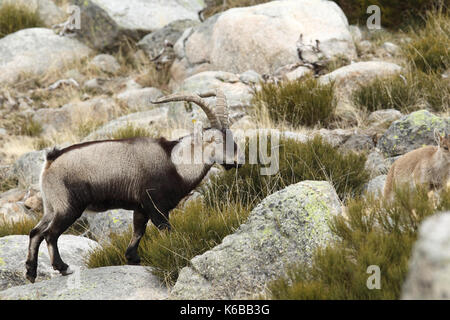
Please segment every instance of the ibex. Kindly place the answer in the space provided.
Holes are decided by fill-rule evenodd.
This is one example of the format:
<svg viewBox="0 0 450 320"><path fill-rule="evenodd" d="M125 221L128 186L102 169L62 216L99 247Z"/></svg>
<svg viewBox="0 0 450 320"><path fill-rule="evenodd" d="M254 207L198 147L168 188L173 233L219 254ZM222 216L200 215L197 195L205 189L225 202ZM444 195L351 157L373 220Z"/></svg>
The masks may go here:
<svg viewBox="0 0 450 320"><path fill-rule="evenodd" d="M201 130L204 139L199 139L193 134L174 141L169 141L163 138L155 139L143 137L115 140L94 141L73 145L64 149L54 149L47 154L40 181L44 207L44 216L30 233L28 255L26 263L26 278L34 283L37 273L38 250L42 240L46 240L53 268L63 275L71 273L68 265L61 259L57 245L58 237L80 217L85 209L99 212L116 208L134 210L133 219L133 235L125 254L128 264L139 264L140 260L137 250L149 219L157 228L170 230L169 212L200 183L214 163L219 163L227 169L239 167L237 146L229 129L228 118L228 108L225 96L220 90L202 95L192 94L173 94L151 102L156 104L174 101L186 101L195 103L205 112L212 127ZM214 150L200 163L174 161L177 155L187 150L191 157L191 149L199 148ZM214 111L204 98L216 95L216 107ZM223 142L227 139L231 139L231 148Z"/></svg>
<svg viewBox="0 0 450 320"><path fill-rule="evenodd" d="M384 190L384 197L389 200L393 200L394 192L396 186L407 185L411 186L424 185L433 190L438 190L446 187L450 177L450 137L447 133L444 137L435 132L435 136L439 146L428 146L417 149L405 154L395 161L389 171Z"/></svg>

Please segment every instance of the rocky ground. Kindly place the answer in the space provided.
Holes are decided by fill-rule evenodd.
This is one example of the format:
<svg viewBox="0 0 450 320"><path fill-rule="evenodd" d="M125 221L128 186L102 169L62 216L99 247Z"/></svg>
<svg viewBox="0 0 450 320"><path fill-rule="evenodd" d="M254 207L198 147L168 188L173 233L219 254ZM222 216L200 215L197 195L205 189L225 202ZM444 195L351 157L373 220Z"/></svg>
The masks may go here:
<svg viewBox="0 0 450 320"><path fill-rule="evenodd" d="M78 142L112 137L118 129L131 125L144 128L152 135L170 137L174 129L191 130L193 119L205 121L205 117L197 107L186 108L182 102L158 106L149 102L170 92L186 91L193 92L221 88L227 97L231 112L232 129L267 128L267 124L255 118L252 106L253 91L259 89L261 81L292 81L313 74L324 84L334 80L337 90L337 112L341 120L334 128L278 127L284 136L304 142L319 134L334 146L347 150L368 152L367 167L372 179L367 186L367 192L381 193L389 168L399 156L424 145L435 145L434 130L450 130L449 112L432 112L426 108L406 115L390 108L367 114L359 113L349 98L356 85L373 79L403 73L406 64L399 47L405 39L402 35L385 33L374 40L367 29L349 25L343 11L331 1L273 1L262 5L228 10L201 22L197 13L204 7L203 1L115 1L109 0L71 1L81 7L82 29L60 36L50 25L65 22L67 1L36 0L41 15L48 27L21 30L0 39L0 178L11 183L0 195L0 218L16 221L39 214L42 210L39 177L47 148L54 145L64 146ZM55 274L50 268L46 248L41 247L37 284L26 284L23 274L27 236L8 236L0 238L0 291L0 299L201 299L248 298L257 293L289 263L310 260L311 250L331 239L327 223L331 215L342 214L343 209L334 189L328 182L306 181L291 186L270 196L254 208L247 222L215 248L193 259L190 266L183 269L175 286L169 290L144 267L111 267L87 270L83 261L87 252L99 244L85 237L89 234L102 242L110 233L127 230L132 221L132 213L124 210L85 215L87 230L79 236L62 236L59 245L63 255L79 272L67 279ZM449 298L449 286L439 287L446 282L445 271L450 267L439 253L448 250L448 236L442 231L449 214L431 218L423 225L412 261L412 270L405 286L405 298ZM335 57L348 62L325 74L316 70L317 63ZM417 280L430 269L436 270L427 287ZM74 288L64 283L76 280L78 276L83 286ZM304 30L300 42L298 30ZM306 249L299 253L298 246ZM245 24L245 29L236 27Z"/></svg>

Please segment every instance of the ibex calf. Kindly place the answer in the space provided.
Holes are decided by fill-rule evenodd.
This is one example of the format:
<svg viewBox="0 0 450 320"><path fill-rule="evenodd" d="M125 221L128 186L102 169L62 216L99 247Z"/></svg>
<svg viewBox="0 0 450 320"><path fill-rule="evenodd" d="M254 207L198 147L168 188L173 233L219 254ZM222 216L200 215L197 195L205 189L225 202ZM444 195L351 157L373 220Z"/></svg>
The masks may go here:
<svg viewBox="0 0 450 320"><path fill-rule="evenodd" d="M103 211L115 208L122 208L134 211L133 221L134 233L125 255L129 264L138 264L140 260L137 251L140 240L144 234L148 220L161 229L170 229L169 212L200 183L214 163L219 163L227 169L239 166L237 147L229 130L227 105L224 94L218 89L215 110L199 95L176 94L158 99L155 103L163 103L173 101L189 101L198 104L206 114L212 127L203 130L203 139L192 134L175 141L168 141L164 139L138 138L89 142L71 146L61 150L55 149L47 154L47 160L41 175L41 185L44 207L44 217L30 233L29 249L26 264L26 276L33 283L37 273L38 250L42 240L46 240L53 268L64 275L71 272L61 258L57 246L58 237L80 217L86 208L95 211ZM190 157L192 148L204 150L208 148L214 150L203 161L195 163L174 161L174 158L185 151ZM225 147L224 140L231 141L230 147Z"/></svg>
<svg viewBox="0 0 450 320"><path fill-rule="evenodd" d="M390 169L388 174L384 190L384 197L389 200L393 200L394 192L396 186L407 185L411 186L422 185L428 186L432 190L438 190L446 187L450 176L450 136L447 134L443 137L435 132L436 139L439 146L430 146L419 148L408 153L396 160Z"/></svg>

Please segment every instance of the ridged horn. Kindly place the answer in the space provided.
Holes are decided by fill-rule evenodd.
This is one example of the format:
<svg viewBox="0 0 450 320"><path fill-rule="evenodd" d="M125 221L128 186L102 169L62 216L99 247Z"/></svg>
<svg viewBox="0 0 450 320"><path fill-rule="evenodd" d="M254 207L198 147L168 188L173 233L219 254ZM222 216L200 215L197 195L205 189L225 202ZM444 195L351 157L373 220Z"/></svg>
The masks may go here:
<svg viewBox="0 0 450 320"><path fill-rule="evenodd" d="M226 97L222 90L218 89L216 91L216 107L215 111L218 119L222 125L222 128L227 129L229 128L229 116L228 105Z"/></svg>
<svg viewBox="0 0 450 320"><path fill-rule="evenodd" d="M211 107L208 102L203 99L198 95L194 94L181 93L178 93L162 97L154 101L151 101L151 103L156 104L179 101L183 101L192 102L198 105L204 112L209 120L212 127L221 130L222 126L220 121L216 114L213 112Z"/></svg>

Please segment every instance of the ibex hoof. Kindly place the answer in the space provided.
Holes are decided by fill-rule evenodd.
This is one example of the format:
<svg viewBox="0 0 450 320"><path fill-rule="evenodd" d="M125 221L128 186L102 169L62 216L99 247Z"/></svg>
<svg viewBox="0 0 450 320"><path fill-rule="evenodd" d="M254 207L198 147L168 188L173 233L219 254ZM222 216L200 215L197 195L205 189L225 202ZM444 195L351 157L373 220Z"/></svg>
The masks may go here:
<svg viewBox="0 0 450 320"><path fill-rule="evenodd" d="M74 272L69 266L66 270L62 271L60 271L61 275L66 276L74 273Z"/></svg>
<svg viewBox="0 0 450 320"><path fill-rule="evenodd" d="M32 283L34 283L36 278L36 275L33 275L26 273L26 276L27 280L31 282Z"/></svg>

